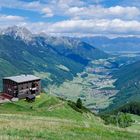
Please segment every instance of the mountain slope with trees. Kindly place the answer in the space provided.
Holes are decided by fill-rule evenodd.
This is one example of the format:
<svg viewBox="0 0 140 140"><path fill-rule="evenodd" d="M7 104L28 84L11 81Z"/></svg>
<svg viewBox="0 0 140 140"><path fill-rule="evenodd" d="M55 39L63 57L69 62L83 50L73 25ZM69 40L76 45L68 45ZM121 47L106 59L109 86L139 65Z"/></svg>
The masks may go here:
<svg viewBox="0 0 140 140"><path fill-rule="evenodd" d="M25 28L14 26L15 27L10 27L0 32L0 67L1 65L0 73L0 77L22 74L31 73L29 74L34 74L41 77L43 79L43 83L46 87L50 84L54 84L59 85L65 81L66 80L71 80L78 74L76 73L82 72L84 68L88 63L91 60L101 58L105 58L109 56L105 53L101 51L86 43L73 39L57 37L49 37L41 35L35 35L33 34Z"/></svg>
<svg viewBox="0 0 140 140"><path fill-rule="evenodd" d="M136 62L132 64L127 65L122 67L117 71L113 73L114 77L115 78L117 79L115 83L114 84L119 91L113 98L114 98L113 102L114 103L110 105L108 109L110 109L111 111L111 109L119 107L125 104L130 102L139 101L140 99L140 61Z"/></svg>

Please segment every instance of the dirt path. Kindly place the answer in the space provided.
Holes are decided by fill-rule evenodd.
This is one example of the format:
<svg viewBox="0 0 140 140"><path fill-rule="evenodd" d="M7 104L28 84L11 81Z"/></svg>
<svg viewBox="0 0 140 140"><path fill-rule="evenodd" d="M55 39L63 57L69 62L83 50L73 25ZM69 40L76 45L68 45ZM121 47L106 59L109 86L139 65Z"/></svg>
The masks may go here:
<svg viewBox="0 0 140 140"><path fill-rule="evenodd" d="M90 126L88 122L85 121L83 122L86 128L89 128Z"/></svg>
<svg viewBox="0 0 140 140"><path fill-rule="evenodd" d="M64 102L59 103L61 104L57 104L48 108L48 111L51 111L64 105Z"/></svg>

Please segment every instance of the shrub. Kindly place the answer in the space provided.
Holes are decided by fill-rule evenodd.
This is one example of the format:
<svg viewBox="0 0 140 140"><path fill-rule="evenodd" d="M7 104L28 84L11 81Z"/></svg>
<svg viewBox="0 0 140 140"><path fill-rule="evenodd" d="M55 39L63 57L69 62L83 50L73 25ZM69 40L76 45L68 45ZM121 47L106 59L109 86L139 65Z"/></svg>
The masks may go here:
<svg viewBox="0 0 140 140"><path fill-rule="evenodd" d="M111 114L113 115L110 114L101 116L101 117L105 122L106 125L111 124L113 124L120 127L124 128L130 126L132 124L133 120L132 120L130 115L125 113L119 112L116 114Z"/></svg>
<svg viewBox="0 0 140 140"><path fill-rule="evenodd" d="M76 106L80 109L82 109L82 101L79 97L76 103Z"/></svg>
<svg viewBox="0 0 140 140"><path fill-rule="evenodd" d="M69 100L68 103L68 105L76 111L82 113L82 110L77 107L76 103L73 102Z"/></svg>

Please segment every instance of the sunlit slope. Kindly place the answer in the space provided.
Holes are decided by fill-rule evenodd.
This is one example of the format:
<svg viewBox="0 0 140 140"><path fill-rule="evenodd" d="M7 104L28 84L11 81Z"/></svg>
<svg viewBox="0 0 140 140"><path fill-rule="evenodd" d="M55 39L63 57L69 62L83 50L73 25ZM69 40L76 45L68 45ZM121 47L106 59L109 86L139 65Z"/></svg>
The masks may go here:
<svg viewBox="0 0 140 140"><path fill-rule="evenodd" d="M95 116L89 112L85 112L81 113L76 111L70 107L66 101L60 100L57 98L42 94L41 97L36 99L36 102L32 103L27 103L26 101L22 100L18 102L14 103L9 103L1 105L0 106L0 138L4 140L7 139L13 140L20 139L18 140L27 139L37 139L44 140L42 139L57 140L70 140L74 139L79 140L86 140L84 139L91 140L95 139L100 140L121 140L127 139L127 140L131 139L136 140L140 137L140 135L139 131L135 131L130 128L128 129L124 129L116 128L113 126L105 126L100 118Z"/></svg>

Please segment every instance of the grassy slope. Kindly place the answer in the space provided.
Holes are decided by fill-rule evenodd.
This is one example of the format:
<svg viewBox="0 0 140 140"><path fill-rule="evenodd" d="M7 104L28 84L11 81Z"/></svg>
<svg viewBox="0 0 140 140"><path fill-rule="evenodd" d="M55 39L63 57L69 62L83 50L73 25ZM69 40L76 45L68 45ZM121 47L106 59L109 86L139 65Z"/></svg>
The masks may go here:
<svg viewBox="0 0 140 140"><path fill-rule="evenodd" d="M20 139L18 140L27 139L37 139L62 140L69 140L73 139L80 140L86 140L84 139L90 140L94 139L105 140L115 140L128 139L126 140L133 139L137 139L136 140L140 137L140 133L133 128L124 129L116 128L112 126L106 126L104 125L102 120L99 118L90 113L82 113L77 112L70 107L65 101L62 101L54 97L49 96L44 94L42 94L40 98L36 99L36 102L32 103L27 103L26 101L22 100L18 102L14 103L9 103L1 105L0 106L0 139L8 139L13 140Z"/></svg>
<svg viewBox="0 0 140 140"><path fill-rule="evenodd" d="M127 128L130 129L131 129L137 132L139 131L140 133L140 116L136 115L134 115L132 114L131 116L134 121L135 119L135 123L131 126Z"/></svg>

